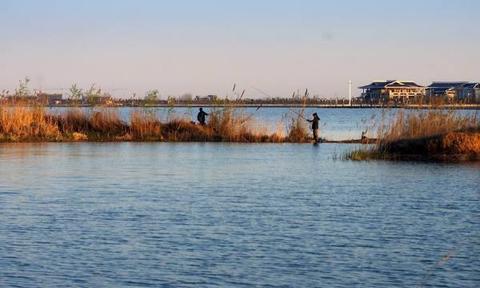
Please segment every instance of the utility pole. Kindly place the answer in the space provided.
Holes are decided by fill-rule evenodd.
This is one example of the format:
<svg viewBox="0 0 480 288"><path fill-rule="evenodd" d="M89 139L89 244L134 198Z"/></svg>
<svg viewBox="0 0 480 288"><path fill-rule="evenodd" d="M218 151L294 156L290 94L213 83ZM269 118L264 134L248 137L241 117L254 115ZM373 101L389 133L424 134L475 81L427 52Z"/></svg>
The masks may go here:
<svg viewBox="0 0 480 288"><path fill-rule="evenodd" d="M349 80L349 106L352 106L352 82L353 81Z"/></svg>

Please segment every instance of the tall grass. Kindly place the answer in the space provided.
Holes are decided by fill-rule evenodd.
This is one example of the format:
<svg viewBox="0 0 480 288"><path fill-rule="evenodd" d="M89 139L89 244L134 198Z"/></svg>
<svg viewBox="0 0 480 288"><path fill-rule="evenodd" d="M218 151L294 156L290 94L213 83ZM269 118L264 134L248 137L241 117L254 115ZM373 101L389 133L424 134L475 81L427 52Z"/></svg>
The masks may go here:
<svg viewBox="0 0 480 288"><path fill-rule="evenodd" d="M0 140L7 141L43 140L54 141L60 139L61 135L59 128L54 118L45 114L45 110L40 107L0 107Z"/></svg>
<svg viewBox="0 0 480 288"><path fill-rule="evenodd" d="M287 122L287 138L289 142L298 143L308 142L309 140L307 124L305 116L305 112L307 96L307 92L306 90L305 95L302 99L302 107L297 109L289 108L290 115L286 114ZM293 98L295 98L295 94L294 92Z"/></svg>
<svg viewBox="0 0 480 288"><path fill-rule="evenodd" d="M123 133L128 130L129 127L121 120L119 113L117 109L105 109L102 111L93 111L90 116L89 122L93 131L103 134L112 135L116 135L120 133Z"/></svg>
<svg viewBox="0 0 480 288"><path fill-rule="evenodd" d="M247 114L243 109L239 109L234 106L226 106L226 107L214 109L210 114L208 123L204 128L211 134L216 141L231 142L285 142L286 140L284 136L277 131L271 134L268 133L264 130L256 128L257 126L253 125L254 121L253 114Z"/></svg>
<svg viewBox="0 0 480 288"><path fill-rule="evenodd" d="M133 111L130 116L130 135L131 139L136 139L148 141L158 141L163 140L161 133L161 123L154 114L143 111Z"/></svg>
<svg viewBox="0 0 480 288"><path fill-rule="evenodd" d="M62 133L63 140L67 140L71 138L75 132L78 136L78 132L86 135L80 139L89 139L101 141L102 140L108 140L108 141L117 136L125 133L129 128L127 124L123 122L117 110L113 109L104 109L96 110L90 109L86 111L79 108L71 108L59 115L49 116L50 118L54 119L56 124Z"/></svg>
<svg viewBox="0 0 480 288"><path fill-rule="evenodd" d="M183 141L246 142L286 142L292 140L277 131L269 134L266 130L256 128L253 124L254 120L252 116L237 110L233 107L229 107L215 110L210 113L207 125L203 126L196 124L188 119L175 117L169 117L168 121L162 122L155 114L140 110L134 110L131 114L128 123L122 120L117 109L99 108L86 110L78 108L71 108L60 114L51 114L46 112L45 108L39 107L15 107L0 108L0 141L20 142L25 141L154 141Z"/></svg>
<svg viewBox="0 0 480 288"><path fill-rule="evenodd" d="M404 139L411 139L428 137L436 135L443 134L454 131L463 131L479 127L479 120L476 114L470 115L463 115L457 112L459 111L448 110L435 109L431 110L408 110L410 111L401 110L394 115L392 120L379 126L378 137L382 143L386 143Z"/></svg>
<svg viewBox="0 0 480 288"><path fill-rule="evenodd" d="M299 115L298 117L292 118L291 117L290 122L287 127L288 135L288 141L294 143L300 143L307 142L309 138L307 126L303 117Z"/></svg>
<svg viewBox="0 0 480 288"><path fill-rule="evenodd" d="M378 127L377 140L375 144L368 147L363 147L350 152L345 155L346 159L356 160L379 159L403 159L458 160L459 158L472 160L473 159L480 159L480 120L476 114L462 114L457 111L437 109L431 109L429 110L413 110L407 111L401 110L391 117L385 117Z"/></svg>

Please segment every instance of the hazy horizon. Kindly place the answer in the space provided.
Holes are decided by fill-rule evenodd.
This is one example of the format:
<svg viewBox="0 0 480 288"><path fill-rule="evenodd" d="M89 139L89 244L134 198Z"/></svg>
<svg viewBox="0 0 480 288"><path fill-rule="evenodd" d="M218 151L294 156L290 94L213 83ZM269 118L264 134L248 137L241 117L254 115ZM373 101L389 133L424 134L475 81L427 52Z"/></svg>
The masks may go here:
<svg viewBox="0 0 480 288"><path fill-rule="evenodd" d="M480 66L478 31L480 2L471 0L455 1L347 1L195 1L191 0L171 1L65 1L1 0L0 5L0 89L12 89L27 75L31 80L31 87L48 92L70 87L74 82L85 89L94 83L118 97L129 97L135 92L141 98L146 90L158 89L163 97L188 93L195 95L216 94L220 96L231 95L232 84L236 83L238 88L247 90L246 97L264 97L255 88L260 89L273 96L288 97L294 91L308 88L312 95L329 98L344 97L347 93L348 80L352 80L354 88L377 79L396 79L411 80L428 85L431 81L454 80L480 81L478 70Z"/></svg>

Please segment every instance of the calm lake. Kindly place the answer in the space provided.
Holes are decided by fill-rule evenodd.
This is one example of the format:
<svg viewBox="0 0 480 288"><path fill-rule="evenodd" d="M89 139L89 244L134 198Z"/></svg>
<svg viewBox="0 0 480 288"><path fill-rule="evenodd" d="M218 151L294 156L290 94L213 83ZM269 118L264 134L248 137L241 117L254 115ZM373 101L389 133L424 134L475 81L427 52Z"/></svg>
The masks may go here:
<svg viewBox="0 0 480 288"><path fill-rule="evenodd" d="M134 143L51 143L47 144L0 144L0 287L7 287L375 287L480 287L480 166L476 164L443 164L404 162L358 162L333 160L354 145L322 144L317 147L307 144Z"/></svg>

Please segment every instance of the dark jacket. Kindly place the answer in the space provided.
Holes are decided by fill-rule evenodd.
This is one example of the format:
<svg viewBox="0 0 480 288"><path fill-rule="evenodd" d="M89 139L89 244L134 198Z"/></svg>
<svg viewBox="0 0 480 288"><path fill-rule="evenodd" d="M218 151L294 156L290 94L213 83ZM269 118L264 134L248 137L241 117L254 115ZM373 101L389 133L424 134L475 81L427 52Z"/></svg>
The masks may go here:
<svg viewBox="0 0 480 288"><path fill-rule="evenodd" d="M320 129L319 128L319 122L320 118L317 116L313 116L315 117L311 120L306 120L311 123L312 123L312 127L311 125L312 130Z"/></svg>
<svg viewBox="0 0 480 288"><path fill-rule="evenodd" d="M206 120L206 116L208 116L208 113L207 113L202 110L203 111L200 111L197 115L197 120L202 124L204 124Z"/></svg>

